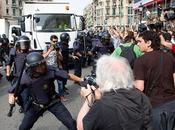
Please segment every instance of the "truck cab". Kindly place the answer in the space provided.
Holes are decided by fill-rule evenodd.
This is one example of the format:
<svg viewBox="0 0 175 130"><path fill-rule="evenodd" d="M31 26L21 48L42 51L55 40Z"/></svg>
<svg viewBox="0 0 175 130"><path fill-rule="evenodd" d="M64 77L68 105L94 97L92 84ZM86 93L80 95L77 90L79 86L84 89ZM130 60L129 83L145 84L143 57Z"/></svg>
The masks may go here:
<svg viewBox="0 0 175 130"><path fill-rule="evenodd" d="M48 42L50 42L50 37L51 35L55 35L59 38L61 33L65 32L69 34L70 36L69 49L71 50L73 47L73 43L77 35L77 31L82 31L84 28L84 18L81 16L79 16L70 11L70 7L69 3L61 2L37 2L29 1L31 2L26 2L25 1L23 10L24 14L22 17L21 22L21 29L24 34L28 36L31 40L31 48L35 50L43 50Z"/></svg>

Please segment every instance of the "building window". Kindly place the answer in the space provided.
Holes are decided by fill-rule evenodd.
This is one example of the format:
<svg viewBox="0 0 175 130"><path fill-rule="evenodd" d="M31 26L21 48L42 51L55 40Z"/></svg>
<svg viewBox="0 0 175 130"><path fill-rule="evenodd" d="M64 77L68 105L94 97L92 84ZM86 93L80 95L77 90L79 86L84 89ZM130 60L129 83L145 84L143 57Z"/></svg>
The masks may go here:
<svg viewBox="0 0 175 130"><path fill-rule="evenodd" d="M112 15L116 15L116 8L113 8L112 11Z"/></svg>
<svg viewBox="0 0 175 130"><path fill-rule="evenodd" d="M22 16L22 10L20 8L19 13L19 15Z"/></svg>
<svg viewBox="0 0 175 130"><path fill-rule="evenodd" d="M122 8L119 4L118 8L119 10L119 14L123 13L122 12Z"/></svg>
<svg viewBox="0 0 175 130"><path fill-rule="evenodd" d="M97 16L100 16L100 10L97 10Z"/></svg>
<svg viewBox="0 0 175 130"><path fill-rule="evenodd" d="M110 6L110 2L108 1L106 1L106 6Z"/></svg>
<svg viewBox="0 0 175 130"><path fill-rule="evenodd" d="M9 15L9 9L7 7L6 11L6 15Z"/></svg>
<svg viewBox="0 0 175 130"><path fill-rule="evenodd" d="M16 16L16 11L17 10L13 9L13 16Z"/></svg>
<svg viewBox="0 0 175 130"><path fill-rule="evenodd" d="M8 0L6 0L6 5L8 5Z"/></svg>
<svg viewBox="0 0 175 130"><path fill-rule="evenodd" d="M12 0L12 5L15 5L16 4L16 0Z"/></svg>
<svg viewBox="0 0 175 130"><path fill-rule="evenodd" d="M19 1L19 7L23 6L22 5L22 1Z"/></svg>
<svg viewBox="0 0 175 130"><path fill-rule="evenodd" d="M133 9L131 8L133 7L128 7L128 14L132 14Z"/></svg>
<svg viewBox="0 0 175 130"><path fill-rule="evenodd" d="M131 25L133 22L133 17L132 16L128 16L128 25Z"/></svg>
<svg viewBox="0 0 175 130"><path fill-rule="evenodd" d="M109 15L110 13L110 9L108 8L106 8L106 15Z"/></svg>

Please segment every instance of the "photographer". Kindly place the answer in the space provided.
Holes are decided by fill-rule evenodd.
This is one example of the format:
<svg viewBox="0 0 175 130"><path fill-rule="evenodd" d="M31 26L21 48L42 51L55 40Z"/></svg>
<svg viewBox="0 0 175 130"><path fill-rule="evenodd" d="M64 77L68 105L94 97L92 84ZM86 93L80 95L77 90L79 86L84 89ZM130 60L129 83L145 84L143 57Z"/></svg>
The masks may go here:
<svg viewBox="0 0 175 130"><path fill-rule="evenodd" d="M47 45L43 52L43 55L46 59L48 65L53 65L51 66L62 68L62 67L60 63L60 62L62 59L62 55L59 48L57 48L58 38L56 35L51 35L50 40L50 44Z"/></svg>
<svg viewBox="0 0 175 130"><path fill-rule="evenodd" d="M58 37L55 35L51 35L50 38L50 44L47 45L43 52L43 56L46 60L48 66L49 65L56 68L62 69L62 63L61 63L63 59L63 57L60 49L57 43L58 43ZM62 101L66 101L69 100L64 97L63 82L63 81L57 80L58 86L58 90L60 97Z"/></svg>
<svg viewBox="0 0 175 130"><path fill-rule="evenodd" d="M104 55L97 61L96 78L96 82L100 88L97 88L94 86L87 85L87 86L81 88L81 95L86 99L78 115L77 120L77 129L80 130L151 130L150 122L151 112L151 106L147 97L140 91L134 88L133 83L133 76L132 71L127 61L123 58L119 57L115 58L111 56Z"/></svg>

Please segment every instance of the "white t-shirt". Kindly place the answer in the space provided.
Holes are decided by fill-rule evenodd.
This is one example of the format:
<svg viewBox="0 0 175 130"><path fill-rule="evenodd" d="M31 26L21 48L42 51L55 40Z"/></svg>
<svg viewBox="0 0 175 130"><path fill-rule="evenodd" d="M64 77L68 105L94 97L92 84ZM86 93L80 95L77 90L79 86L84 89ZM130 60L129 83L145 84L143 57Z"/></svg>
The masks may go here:
<svg viewBox="0 0 175 130"><path fill-rule="evenodd" d="M46 60L47 64L55 67L58 67L57 60L57 54L56 50L53 50L53 52L52 50L46 58ZM47 52L50 47L51 46L46 46L44 50L44 52Z"/></svg>

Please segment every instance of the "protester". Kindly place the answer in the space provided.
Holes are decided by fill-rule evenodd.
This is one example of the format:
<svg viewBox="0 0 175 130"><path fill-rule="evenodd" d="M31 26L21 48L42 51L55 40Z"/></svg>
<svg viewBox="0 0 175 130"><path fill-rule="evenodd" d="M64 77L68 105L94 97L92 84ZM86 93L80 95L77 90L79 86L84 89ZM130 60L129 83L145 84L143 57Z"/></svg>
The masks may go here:
<svg viewBox="0 0 175 130"><path fill-rule="evenodd" d="M122 43L119 47L116 48L112 54L112 56L121 56L127 59L130 64L131 68L133 68L135 59L141 56L142 54L139 48L135 43L136 41L135 42L134 32L130 31L127 31L127 35L124 39L123 45Z"/></svg>
<svg viewBox="0 0 175 130"><path fill-rule="evenodd" d="M173 56L170 53L160 50L160 40L159 36L156 32L150 31L146 31L140 34L137 40L138 41L138 45L140 48L143 53L144 51L144 55L136 59L134 66L135 86L146 94L149 98L153 107L153 122L152 120L154 130L172 130L174 126L175 104L175 89L174 85L175 77L175 60Z"/></svg>
<svg viewBox="0 0 175 130"><path fill-rule="evenodd" d="M124 58L120 57L115 58L115 57L103 55L97 62L96 76L96 81L99 87L100 88L95 88L98 86L92 86L88 85L81 88L81 95L86 99L78 115L77 120L77 126L78 130L151 130L150 119L151 121L151 106L147 97L140 91L133 87L134 82L133 78L133 74L128 62Z"/></svg>
<svg viewBox="0 0 175 130"><path fill-rule="evenodd" d="M50 38L50 43L46 45L45 49L44 47L43 55L46 60L47 64L52 66L56 68L62 69L62 63L61 63L63 59L62 52L61 54L61 50L57 45L58 41L58 37L55 35L51 35ZM67 101L67 100L64 95L63 92L64 92L63 87L63 81L57 80L58 87L58 91L60 95L61 100L63 101Z"/></svg>

